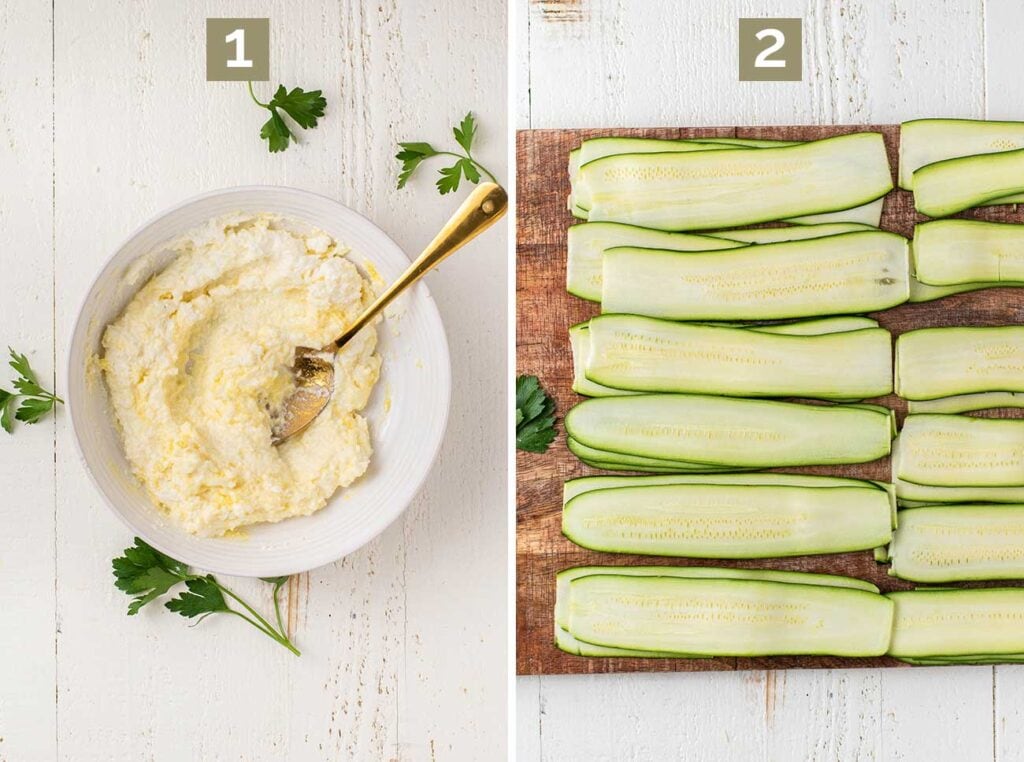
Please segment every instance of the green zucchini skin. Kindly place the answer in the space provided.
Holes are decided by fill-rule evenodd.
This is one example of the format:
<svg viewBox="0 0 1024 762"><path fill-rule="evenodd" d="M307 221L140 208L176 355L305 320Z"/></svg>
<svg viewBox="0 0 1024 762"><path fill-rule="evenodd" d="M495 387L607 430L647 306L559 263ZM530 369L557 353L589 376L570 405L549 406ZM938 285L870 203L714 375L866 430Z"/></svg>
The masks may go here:
<svg viewBox="0 0 1024 762"><path fill-rule="evenodd" d="M687 324L639 316L606 314L593 318L589 324L589 355L584 364L586 378L600 386L642 392L670 392L752 397L798 397L847 400L883 396L893 391L891 334L882 328L809 336L782 335L747 329ZM850 374L846 363L855 357L858 373Z"/></svg>
<svg viewBox="0 0 1024 762"><path fill-rule="evenodd" d="M784 466L868 462L889 454L891 443L890 415L851 406L823 406L750 399L673 394L599 398L582 401L568 412L563 422L570 438L597 449L643 457L707 463L715 466L764 468Z"/></svg>
<svg viewBox="0 0 1024 762"><path fill-rule="evenodd" d="M1024 487L1024 420L1010 420L975 418L957 415L915 414L907 416L897 442L894 455L894 478L906 482L937 487Z"/></svg>
<svg viewBox="0 0 1024 762"><path fill-rule="evenodd" d="M614 155L581 165L577 180L588 188L589 218L634 224L661 230L688 230L732 227L849 209L882 198L892 187L884 143L880 133L858 133L781 148L743 148L727 151ZM774 192L765 194L766 181Z"/></svg>
<svg viewBox="0 0 1024 762"><path fill-rule="evenodd" d="M572 225L567 231L567 289L569 293L590 301L600 302L603 281L602 268L602 256L605 249L624 245L673 251L710 251L739 248L747 244L716 237L687 233L669 233L613 222L589 222Z"/></svg>
<svg viewBox="0 0 1024 762"><path fill-rule="evenodd" d="M696 252L682 256L672 252L624 247L606 249L603 258L602 312L627 313L667 319L697 321L786 319L869 312L895 307L909 299L909 253L906 239L891 233L879 231L837 235L825 238L750 246L739 250L708 253Z"/></svg>
<svg viewBox="0 0 1024 762"><path fill-rule="evenodd" d="M1024 579L1024 503L992 506L953 504L906 509L901 512L901 526L894 534L890 548L891 564L890 574L905 580L924 583L943 583L963 581Z"/></svg>
<svg viewBox="0 0 1024 762"><path fill-rule="evenodd" d="M984 589L926 589L888 593L887 597L896 605L889 655L903 659L937 659L936 663L951 661L957 657L990 658L997 663L1002 655L1017 655L1024 652L1024 588L988 588Z"/></svg>
<svg viewBox="0 0 1024 762"><path fill-rule="evenodd" d="M856 222L839 222L798 225L791 225L786 227L756 228L717 231L701 234L705 236L751 244L764 244L824 237L853 232L869 232L878 227Z"/></svg>
<svg viewBox="0 0 1024 762"><path fill-rule="evenodd" d="M774 485L670 484L603 489L578 495L564 506L562 532L569 540L585 548L613 553L729 559L784 557L867 550L889 542L892 534L888 494L874 487L817 487Z"/></svg>
<svg viewBox="0 0 1024 762"><path fill-rule="evenodd" d="M958 395L992 392L1024 392L1024 326L1003 326L999 327L948 327L919 329L902 334L896 341L896 393L907 400L931 400Z"/></svg>
<svg viewBox="0 0 1024 762"><path fill-rule="evenodd" d="M825 224L855 224L869 228L879 228L884 207L885 195L874 200L847 209L788 218L784 221L796 225L815 226Z"/></svg>
<svg viewBox="0 0 1024 762"><path fill-rule="evenodd" d="M922 167L939 161L967 156L1000 152L1024 148L1024 122L960 119L927 118L908 121L901 125L899 160L899 187L908 190L914 190L914 172Z"/></svg>
<svg viewBox="0 0 1024 762"><path fill-rule="evenodd" d="M1024 233L1021 225L960 219L954 220L935 220L915 226L912 248L915 277L924 284L939 287L958 286L962 284L1015 284L1024 281ZM1022 167L1024 167L1024 152L1022 152Z"/></svg>
<svg viewBox="0 0 1024 762"><path fill-rule="evenodd" d="M928 400L908 400L908 412L916 414L936 413L941 414L952 414L999 408L1024 408L1024 393L1014 392L985 392L979 393L956 395Z"/></svg>
<svg viewBox="0 0 1024 762"><path fill-rule="evenodd" d="M920 213L933 217L944 217L974 207L992 203L1024 193L1024 149L966 156L938 161L918 168L913 175L915 209Z"/></svg>
<svg viewBox="0 0 1024 762"><path fill-rule="evenodd" d="M893 612L892 602L879 594L853 589L756 580L643 577L604 574L578 577L570 582L569 630L578 640L618 648L712 656L806 655L871 656L884 654L889 646Z"/></svg>

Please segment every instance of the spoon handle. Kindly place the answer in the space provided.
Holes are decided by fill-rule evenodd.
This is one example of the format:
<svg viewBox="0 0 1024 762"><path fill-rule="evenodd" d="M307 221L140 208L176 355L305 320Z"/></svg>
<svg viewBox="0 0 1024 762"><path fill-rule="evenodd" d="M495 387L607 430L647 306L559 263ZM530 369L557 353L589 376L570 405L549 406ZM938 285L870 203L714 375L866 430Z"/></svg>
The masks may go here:
<svg viewBox="0 0 1024 762"><path fill-rule="evenodd" d="M334 343L339 349L389 304L395 298L448 256L489 227L504 215L508 201L506 192L495 183L482 183L470 194L433 240L397 281L378 297L373 303Z"/></svg>

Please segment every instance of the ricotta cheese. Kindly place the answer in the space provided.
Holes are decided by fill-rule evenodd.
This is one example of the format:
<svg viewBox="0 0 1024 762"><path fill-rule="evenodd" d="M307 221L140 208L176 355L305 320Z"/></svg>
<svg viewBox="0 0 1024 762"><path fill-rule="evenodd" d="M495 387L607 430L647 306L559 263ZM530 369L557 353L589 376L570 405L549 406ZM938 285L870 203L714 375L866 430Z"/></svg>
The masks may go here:
<svg viewBox="0 0 1024 762"><path fill-rule="evenodd" d="M157 505L190 533L214 537L244 526L315 513L339 489L349 486L368 469L372 451L368 422L361 415L381 369L374 327L367 327L335 355L334 393L328 405L307 429L276 447L271 444L271 413L293 390L291 369L295 347L325 347L353 322L374 297L369 283L346 255L347 251L326 234L279 216L235 216L212 221L170 244L177 257L142 287L119 318L104 330L101 364L129 463Z"/></svg>

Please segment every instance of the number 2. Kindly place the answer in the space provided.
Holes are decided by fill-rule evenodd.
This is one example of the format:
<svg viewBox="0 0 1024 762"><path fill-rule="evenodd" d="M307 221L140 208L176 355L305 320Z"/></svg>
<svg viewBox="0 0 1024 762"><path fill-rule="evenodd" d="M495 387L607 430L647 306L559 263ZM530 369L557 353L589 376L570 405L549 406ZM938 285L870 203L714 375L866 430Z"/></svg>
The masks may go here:
<svg viewBox="0 0 1024 762"><path fill-rule="evenodd" d="M755 57L754 68L785 68L787 62L783 59L774 59L768 58L773 54L781 49L785 44L785 36L782 31L774 28L767 28L757 32L755 36L758 41L771 37L775 41Z"/></svg>
<svg viewBox="0 0 1024 762"><path fill-rule="evenodd" d="M234 31L225 37L225 41L229 43L235 43L235 57L226 61L227 68L252 68L254 64L252 60L245 58L245 31L242 27Z"/></svg>

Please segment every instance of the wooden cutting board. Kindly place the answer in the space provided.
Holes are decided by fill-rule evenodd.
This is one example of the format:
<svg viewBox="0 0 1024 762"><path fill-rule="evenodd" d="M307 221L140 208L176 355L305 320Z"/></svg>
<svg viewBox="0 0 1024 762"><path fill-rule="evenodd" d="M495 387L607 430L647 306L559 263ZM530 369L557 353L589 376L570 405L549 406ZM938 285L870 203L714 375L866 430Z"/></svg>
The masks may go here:
<svg viewBox="0 0 1024 762"><path fill-rule="evenodd" d="M537 375L557 404L560 435L546 454L517 453L517 673L530 674L906 666L891 658L798 657L687 659L586 658L562 653L553 644L554 574L565 568L586 564L617 565L670 564L786 569L850 575L876 583L884 592L912 587L886 575L886 566L875 564L870 551L822 556L731 562L643 557L594 552L577 547L561 535L561 491L564 480L599 472L582 465L566 448L560 417L581 398L571 390L572 367L567 328L598 313L598 305L573 297L565 291L566 229L575 221L565 208L569 189L567 166L568 152L586 138L604 135L628 137L689 138L703 136L812 140L870 129L884 133L895 183L899 126L809 126L738 128L575 130L536 130L517 133L517 373ZM1024 289L1003 288L958 295L931 302L904 306L872 315L895 334L922 327L953 325L999 325L1024 323ZM926 219L914 212L911 193L896 190L886 198L881 227L910 237L916 221ZM859 465L789 470L888 480L889 459ZM1001 206L968 212L963 216L998 221L1024 222L1024 208ZM901 422L906 405L892 395L881 400L898 411ZM994 411L993 416L1020 417L1021 411Z"/></svg>

